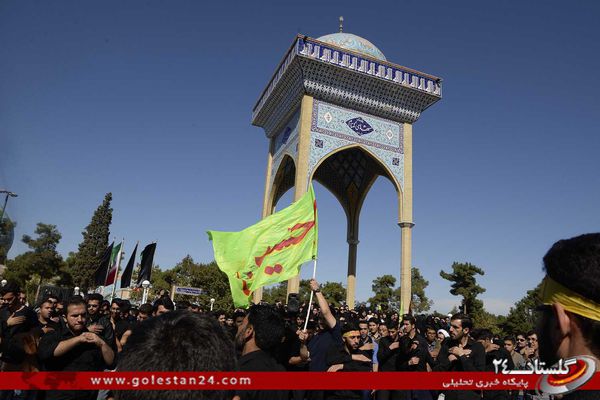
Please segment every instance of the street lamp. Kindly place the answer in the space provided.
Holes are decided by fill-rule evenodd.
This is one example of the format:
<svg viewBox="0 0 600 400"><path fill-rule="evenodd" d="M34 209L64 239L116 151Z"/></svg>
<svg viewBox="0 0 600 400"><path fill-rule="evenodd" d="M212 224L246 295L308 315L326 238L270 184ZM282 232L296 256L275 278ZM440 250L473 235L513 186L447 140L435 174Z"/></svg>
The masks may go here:
<svg viewBox="0 0 600 400"><path fill-rule="evenodd" d="M8 283L6 279L2 279L0 282L1 286L3 287Z"/></svg>
<svg viewBox="0 0 600 400"><path fill-rule="evenodd" d="M145 304L147 300L148 290L150 286L150 282L148 280L144 280L141 284L143 288L143 291L142 304Z"/></svg>
<svg viewBox="0 0 600 400"><path fill-rule="evenodd" d="M4 203L2 210L0 214L0 223L3 219L4 214L7 204L9 196L10 197L15 197L19 196L15 193L4 189L0 189L0 194L6 194L5 200Z"/></svg>
<svg viewBox="0 0 600 400"><path fill-rule="evenodd" d="M76 296L80 295L80 288L78 287L74 287L74 295Z"/></svg>
<svg viewBox="0 0 600 400"><path fill-rule="evenodd" d="M210 309L211 313L213 311L213 307L216 300L214 299L216 298L211 298L210 301Z"/></svg>

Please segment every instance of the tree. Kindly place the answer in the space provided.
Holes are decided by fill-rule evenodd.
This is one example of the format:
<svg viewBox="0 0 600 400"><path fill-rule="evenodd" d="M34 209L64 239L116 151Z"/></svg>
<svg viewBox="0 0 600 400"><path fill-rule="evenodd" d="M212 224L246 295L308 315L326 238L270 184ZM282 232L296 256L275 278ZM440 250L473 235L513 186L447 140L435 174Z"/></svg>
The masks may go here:
<svg viewBox="0 0 600 400"><path fill-rule="evenodd" d="M495 335L503 335L503 330L501 326L502 321L504 321L504 317L500 316L490 313L483 309L479 310L473 316L473 323L476 328L482 328L488 329Z"/></svg>
<svg viewBox="0 0 600 400"><path fill-rule="evenodd" d="M35 232L37 236L35 239L28 235L24 235L22 238L23 243L27 244L30 250L18 256L13 260L9 260L5 274L6 280L13 280L26 289L28 297L31 299L34 291L41 286L43 281L50 281L54 284L60 284L64 282L70 282L70 276L64 268L65 264L62 258L55 249L62 238L55 225L38 223Z"/></svg>
<svg viewBox="0 0 600 400"><path fill-rule="evenodd" d="M526 295L513 306L515 307L511 307L509 313L506 318L505 322L501 325L505 333L513 335L520 333L526 333L530 330L534 329L536 323L534 310L541 304L539 297L541 285L540 283L534 289L527 291Z"/></svg>
<svg viewBox="0 0 600 400"><path fill-rule="evenodd" d="M267 302L273 304L278 301L286 302L287 294L287 281L283 281L268 287L264 287L263 291L263 295L262 299Z"/></svg>
<svg viewBox="0 0 600 400"><path fill-rule="evenodd" d="M371 304L371 308L373 308L377 305L388 305L392 298L394 294L394 287L396 282L396 278L391 275L384 275L374 279L372 285L372 290L375 295L367 300Z"/></svg>
<svg viewBox="0 0 600 400"><path fill-rule="evenodd" d="M299 287L299 292L298 297L300 304L304 303L308 303L310 296L311 291L312 291L310 287L310 280L306 279L302 280L300 280Z"/></svg>
<svg viewBox="0 0 600 400"><path fill-rule="evenodd" d="M4 264L6 262L7 254L13 243L14 237L14 228L16 227L16 223L8 218L6 213L0 221L0 264Z"/></svg>
<svg viewBox="0 0 600 400"><path fill-rule="evenodd" d="M450 293L456 296L462 296L463 300L461 304L464 313L470 313L473 317L483 310L483 303L476 297L486 290L477 284L476 279L476 274L484 275L484 271L480 268L470 263L459 263L455 262L451 266L452 270L451 274L440 270L440 275L442 278L452 282Z"/></svg>
<svg viewBox="0 0 600 400"><path fill-rule="evenodd" d="M166 290L170 292L173 285L180 286L196 287L202 289L202 294L194 298L186 295L176 294L174 298L175 301L180 300L196 301L203 305L205 308L209 308L211 298L215 298L214 310L218 310L229 311L233 310L233 302L230 290L229 281L227 275L220 270L214 261L208 264L195 263L191 256L187 255L177 264L173 268L162 271L157 267L153 268L151 279L152 288L149 294L149 302L162 290Z"/></svg>
<svg viewBox="0 0 600 400"><path fill-rule="evenodd" d="M84 291L95 286L94 277L96 271L101 261L102 254L108 246L109 234L109 228L112 221L112 213L113 209L111 207L112 193L107 193L102 204L96 210L93 215L90 223L82 233L83 239L79 246L73 263L70 270L74 283Z"/></svg>
<svg viewBox="0 0 600 400"><path fill-rule="evenodd" d="M326 282L321 286L321 290L325 298L329 303L333 303L334 307L339 307L346 299L346 288L343 287L342 283L338 282Z"/></svg>
<svg viewBox="0 0 600 400"><path fill-rule="evenodd" d="M418 267L411 267L411 282L412 304L412 311L415 313L421 313L430 310L431 306L433 302L426 296L425 292L425 288L428 286L429 282L422 276Z"/></svg>

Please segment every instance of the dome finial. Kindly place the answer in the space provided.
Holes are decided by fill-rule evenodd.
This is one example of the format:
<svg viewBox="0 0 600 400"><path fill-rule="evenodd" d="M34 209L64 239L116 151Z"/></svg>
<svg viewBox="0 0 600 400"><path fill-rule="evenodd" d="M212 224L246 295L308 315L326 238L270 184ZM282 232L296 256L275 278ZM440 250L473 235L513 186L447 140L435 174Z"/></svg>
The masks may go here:
<svg viewBox="0 0 600 400"><path fill-rule="evenodd" d="M343 23L344 19L343 16L340 16L339 19L339 32L342 33L343 31Z"/></svg>

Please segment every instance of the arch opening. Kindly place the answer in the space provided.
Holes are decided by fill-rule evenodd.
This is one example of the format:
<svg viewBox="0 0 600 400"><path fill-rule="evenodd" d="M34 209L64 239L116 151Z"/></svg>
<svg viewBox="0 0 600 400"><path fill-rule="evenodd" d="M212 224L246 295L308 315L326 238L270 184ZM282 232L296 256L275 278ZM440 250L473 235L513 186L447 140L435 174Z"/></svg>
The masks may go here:
<svg viewBox="0 0 600 400"><path fill-rule="evenodd" d="M296 168L295 163L292 157L286 154L283 158L280 164L274 179L272 189L272 194L271 211L274 210L278 202L289 190L295 186Z"/></svg>

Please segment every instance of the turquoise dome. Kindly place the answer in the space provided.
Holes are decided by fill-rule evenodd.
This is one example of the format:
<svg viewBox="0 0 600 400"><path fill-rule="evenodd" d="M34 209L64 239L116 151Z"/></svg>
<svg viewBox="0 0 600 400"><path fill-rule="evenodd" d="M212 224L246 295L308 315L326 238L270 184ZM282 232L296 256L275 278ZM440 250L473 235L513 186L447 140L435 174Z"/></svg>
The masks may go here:
<svg viewBox="0 0 600 400"><path fill-rule="evenodd" d="M353 34L340 32L319 37L317 40L366 55L381 60L386 61L386 58L382 52L374 45L369 41L363 38Z"/></svg>

